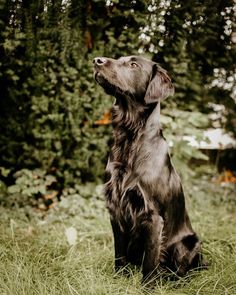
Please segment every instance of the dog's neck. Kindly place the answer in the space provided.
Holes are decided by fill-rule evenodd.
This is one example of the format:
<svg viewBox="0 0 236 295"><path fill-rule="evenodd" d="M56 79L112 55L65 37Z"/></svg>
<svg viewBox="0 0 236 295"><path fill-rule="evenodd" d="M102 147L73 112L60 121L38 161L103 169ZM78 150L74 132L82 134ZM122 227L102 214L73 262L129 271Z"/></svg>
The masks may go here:
<svg viewBox="0 0 236 295"><path fill-rule="evenodd" d="M156 131L160 130L160 102L147 105L143 103L135 101L129 98L121 99L117 99L113 107L112 116L112 120L113 128L116 129L122 128L124 130L128 130L126 131L134 133L138 131L144 127L149 129L150 128L155 129Z"/></svg>
<svg viewBox="0 0 236 295"><path fill-rule="evenodd" d="M146 127L144 128L151 129L155 129L156 131L161 129L160 122L160 101L158 101L155 107L152 112L148 118L146 125Z"/></svg>

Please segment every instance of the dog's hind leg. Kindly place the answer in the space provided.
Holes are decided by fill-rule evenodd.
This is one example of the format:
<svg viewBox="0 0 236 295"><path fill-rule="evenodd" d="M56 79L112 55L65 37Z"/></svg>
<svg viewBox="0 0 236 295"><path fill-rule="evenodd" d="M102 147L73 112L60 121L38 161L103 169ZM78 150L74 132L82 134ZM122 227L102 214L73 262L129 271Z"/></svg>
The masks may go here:
<svg viewBox="0 0 236 295"><path fill-rule="evenodd" d="M168 250L169 261L168 261L167 265L172 271L176 272L178 276L184 276L189 270L194 269L198 269L205 268L205 267L202 256L201 249L201 244L196 234L194 233L188 235L184 237L179 241L170 246Z"/></svg>

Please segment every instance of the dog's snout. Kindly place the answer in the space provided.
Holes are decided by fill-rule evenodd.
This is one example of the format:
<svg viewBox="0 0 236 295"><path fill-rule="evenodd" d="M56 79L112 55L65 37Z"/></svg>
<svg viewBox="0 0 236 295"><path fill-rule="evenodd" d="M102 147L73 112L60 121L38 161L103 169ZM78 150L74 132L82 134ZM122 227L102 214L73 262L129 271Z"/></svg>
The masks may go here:
<svg viewBox="0 0 236 295"><path fill-rule="evenodd" d="M94 58L93 62L94 64L99 66L104 65L107 61L107 59L103 57L97 57L95 58Z"/></svg>

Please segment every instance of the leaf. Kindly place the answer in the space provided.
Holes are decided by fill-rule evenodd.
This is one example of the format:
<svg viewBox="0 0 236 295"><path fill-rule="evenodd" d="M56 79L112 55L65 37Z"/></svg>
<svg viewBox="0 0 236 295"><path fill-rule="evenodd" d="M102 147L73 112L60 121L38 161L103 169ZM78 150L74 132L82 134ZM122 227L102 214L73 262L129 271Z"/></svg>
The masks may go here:
<svg viewBox="0 0 236 295"><path fill-rule="evenodd" d="M53 183L57 182L56 177L52 175L46 175L45 185L48 186L49 186Z"/></svg>
<svg viewBox="0 0 236 295"><path fill-rule="evenodd" d="M67 241L70 246L74 246L76 244L77 240L77 231L74 227L70 227L65 229L65 233L67 240Z"/></svg>
<svg viewBox="0 0 236 295"><path fill-rule="evenodd" d="M11 171L10 169L6 169L5 167L0 167L0 172L3 177L7 177Z"/></svg>
<svg viewBox="0 0 236 295"><path fill-rule="evenodd" d="M17 185L11 185L13 186L9 186L8 189L8 193L12 194L16 193L20 193L21 190L19 186Z"/></svg>

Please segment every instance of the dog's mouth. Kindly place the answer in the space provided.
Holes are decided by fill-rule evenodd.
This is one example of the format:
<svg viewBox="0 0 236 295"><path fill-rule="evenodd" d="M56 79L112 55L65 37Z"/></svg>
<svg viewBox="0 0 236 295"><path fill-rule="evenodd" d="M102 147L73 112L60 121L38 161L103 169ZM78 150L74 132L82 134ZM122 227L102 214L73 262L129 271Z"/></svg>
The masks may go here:
<svg viewBox="0 0 236 295"><path fill-rule="evenodd" d="M103 85L109 84L107 83L112 84L108 82L108 79L106 78L105 77L101 72L95 69L94 72L94 77L97 83L103 87L105 86Z"/></svg>
<svg viewBox="0 0 236 295"><path fill-rule="evenodd" d="M100 84L99 81L99 77L103 76L101 74L101 73L95 70L94 71L94 77L96 81Z"/></svg>
<svg viewBox="0 0 236 295"><path fill-rule="evenodd" d="M110 83L108 79L102 74L98 71L95 70L94 73L94 77L96 81L99 85L103 87L107 94L109 94L114 95L120 92L123 92L118 88L120 87L113 85L115 84Z"/></svg>

